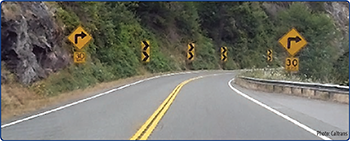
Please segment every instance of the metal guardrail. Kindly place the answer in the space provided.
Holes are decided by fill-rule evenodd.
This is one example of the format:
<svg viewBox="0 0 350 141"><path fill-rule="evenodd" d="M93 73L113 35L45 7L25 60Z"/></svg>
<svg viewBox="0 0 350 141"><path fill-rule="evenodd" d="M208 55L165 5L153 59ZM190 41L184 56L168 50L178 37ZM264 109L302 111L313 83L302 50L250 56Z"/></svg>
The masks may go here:
<svg viewBox="0 0 350 141"><path fill-rule="evenodd" d="M285 67L280 67L278 68L259 68L245 69L240 69L240 71L250 71L248 72L259 70L269 71L278 70L283 70L284 68Z"/></svg>
<svg viewBox="0 0 350 141"><path fill-rule="evenodd" d="M343 86L331 84L312 83L300 82L291 81L277 80L270 80L254 78L241 76L240 78L243 79L250 81L253 81L261 83L278 85L285 86L287 85L288 86L313 89L316 90L331 92L335 92L343 94L349 94L349 86Z"/></svg>

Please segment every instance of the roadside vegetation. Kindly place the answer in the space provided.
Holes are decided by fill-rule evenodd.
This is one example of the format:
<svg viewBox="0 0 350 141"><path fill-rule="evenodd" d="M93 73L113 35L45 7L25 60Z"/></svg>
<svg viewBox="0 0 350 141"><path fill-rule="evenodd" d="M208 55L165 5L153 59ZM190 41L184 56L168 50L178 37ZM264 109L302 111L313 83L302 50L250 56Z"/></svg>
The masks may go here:
<svg viewBox="0 0 350 141"><path fill-rule="evenodd" d="M84 49L89 55L87 63L83 64L75 64L56 74L32 86L35 91L47 95L53 95L63 92L83 88L100 83L142 74L142 72L161 72L186 70L256 68L284 66L284 58L288 56L287 52L278 44L278 40L294 26L309 43L297 55L300 60L300 71L293 75L301 80L309 80L325 83L343 83L348 80L348 41L336 28L333 19L326 14L321 4L309 8L305 3L299 2L290 3L279 13L268 13L262 2L56 2L57 11L56 18L65 27L65 35L69 35L78 25L82 25L92 36L93 40ZM147 39L151 44L151 62L147 64L140 63L140 41ZM186 64L186 50L188 42L195 42L196 46L195 61ZM220 64L219 56L219 50L221 46L227 46L229 51L229 57L225 65ZM274 60L271 64L266 61L266 50L271 48L274 52ZM64 47L74 52L73 46L66 39ZM288 75L281 75L287 79Z"/></svg>

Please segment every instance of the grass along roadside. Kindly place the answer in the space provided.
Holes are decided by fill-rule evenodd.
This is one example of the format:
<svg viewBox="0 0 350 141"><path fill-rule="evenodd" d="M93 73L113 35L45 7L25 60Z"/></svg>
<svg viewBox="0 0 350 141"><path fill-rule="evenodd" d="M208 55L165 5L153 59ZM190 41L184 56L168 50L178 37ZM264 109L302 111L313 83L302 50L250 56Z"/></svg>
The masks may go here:
<svg viewBox="0 0 350 141"><path fill-rule="evenodd" d="M82 99L99 93L104 91L140 80L159 75L171 73L177 73L175 72L168 72L166 73L156 73L152 74L150 73L146 73L142 75L121 79L115 81L100 83L93 86L90 86L84 89L79 89L71 91L58 94L54 96L48 96L36 94L33 90L29 89L28 88L17 83L13 83L1 85L1 120L2 124L11 120L25 116L44 109L54 107L66 103Z"/></svg>

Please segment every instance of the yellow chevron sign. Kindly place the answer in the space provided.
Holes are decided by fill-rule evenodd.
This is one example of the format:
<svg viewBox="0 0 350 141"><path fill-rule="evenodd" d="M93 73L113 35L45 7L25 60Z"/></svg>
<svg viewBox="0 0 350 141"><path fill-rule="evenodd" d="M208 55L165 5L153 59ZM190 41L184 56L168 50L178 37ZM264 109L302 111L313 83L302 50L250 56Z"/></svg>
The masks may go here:
<svg viewBox="0 0 350 141"><path fill-rule="evenodd" d="M195 54L195 44L194 43L190 43L189 42L188 47L187 59L190 61L194 60Z"/></svg>
<svg viewBox="0 0 350 141"><path fill-rule="evenodd" d="M144 62L150 62L150 44L148 40L143 40L145 41L141 41L141 61Z"/></svg>
<svg viewBox="0 0 350 141"><path fill-rule="evenodd" d="M221 61L226 62L227 60L227 51L228 53L227 47L221 47Z"/></svg>
<svg viewBox="0 0 350 141"><path fill-rule="evenodd" d="M267 51L267 61L271 62L273 58L272 53L274 52L270 49L268 50Z"/></svg>

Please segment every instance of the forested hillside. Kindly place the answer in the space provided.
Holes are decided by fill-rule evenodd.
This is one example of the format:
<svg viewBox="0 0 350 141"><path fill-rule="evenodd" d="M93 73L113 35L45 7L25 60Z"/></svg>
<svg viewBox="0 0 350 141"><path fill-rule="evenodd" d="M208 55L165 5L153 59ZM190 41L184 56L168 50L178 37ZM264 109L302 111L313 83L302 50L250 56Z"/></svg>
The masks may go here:
<svg viewBox="0 0 350 141"><path fill-rule="evenodd" d="M86 87L99 83L147 73L189 70L258 68L284 66L284 62L288 54L277 41L293 27L307 40L308 44L296 55L300 61L300 70L296 75L303 79L311 79L316 82L344 84L348 85L349 75L349 66L348 3L302 2L43 2L53 14L54 20L58 27L61 39L57 41L59 48L63 48L68 54L72 54L74 50L73 46L66 38L79 24L94 38L84 49L88 55L87 62L83 64L74 64L71 57L69 63L45 76L27 82L35 92L46 95L54 95L63 92ZM140 61L140 44L141 40L149 40L151 45L151 61L146 64ZM195 59L190 63L186 62L186 51L188 42L194 42L196 46ZM346 7L347 19L339 21L339 10L336 16L332 15L335 4ZM226 46L228 50L228 60L224 65L220 61L220 46ZM12 74L17 73L6 64L11 64L8 58L3 58L4 47L2 43L2 67ZM273 63L266 62L266 53L267 49L272 49L274 53ZM2 4L3 8L11 9L9 2ZM1 18L11 15L4 13Z"/></svg>

